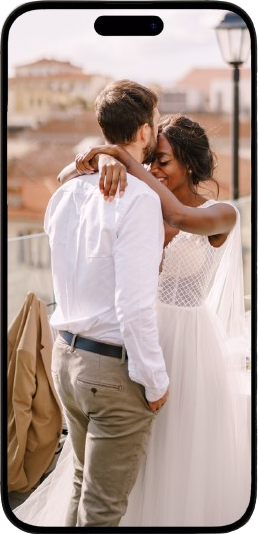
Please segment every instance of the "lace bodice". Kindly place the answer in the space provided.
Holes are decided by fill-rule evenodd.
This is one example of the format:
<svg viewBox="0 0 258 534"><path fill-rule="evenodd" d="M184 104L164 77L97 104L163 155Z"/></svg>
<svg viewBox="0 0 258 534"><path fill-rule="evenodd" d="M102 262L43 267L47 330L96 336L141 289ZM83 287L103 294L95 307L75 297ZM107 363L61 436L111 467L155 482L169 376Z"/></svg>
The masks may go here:
<svg viewBox="0 0 258 534"><path fill-rule="evenodd" d="M225 243L220 247L216 248L211 245L207 236L202 236L193 234L186 232L180 231L165 248L162 267L162 271L159 277L158 294L158 300L163 303L171 305L186 307L191 307L200 306L205 301L215 273L225 248ZM209 200L198 208L205 208L210 206L216 202L213 200Z"/></svg>

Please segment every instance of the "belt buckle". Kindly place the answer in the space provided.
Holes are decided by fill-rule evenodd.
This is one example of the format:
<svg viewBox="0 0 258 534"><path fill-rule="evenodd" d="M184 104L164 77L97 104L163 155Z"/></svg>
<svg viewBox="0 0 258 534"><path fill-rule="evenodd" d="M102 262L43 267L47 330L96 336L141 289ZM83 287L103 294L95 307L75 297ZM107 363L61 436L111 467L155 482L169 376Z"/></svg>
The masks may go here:
<svg viewBox="0 0 258 534"><path fill-rule="evenodd" d="M121 365L125 363L126 357L126 349L124 343L122 346L122 354L121 361Z"/></svg>

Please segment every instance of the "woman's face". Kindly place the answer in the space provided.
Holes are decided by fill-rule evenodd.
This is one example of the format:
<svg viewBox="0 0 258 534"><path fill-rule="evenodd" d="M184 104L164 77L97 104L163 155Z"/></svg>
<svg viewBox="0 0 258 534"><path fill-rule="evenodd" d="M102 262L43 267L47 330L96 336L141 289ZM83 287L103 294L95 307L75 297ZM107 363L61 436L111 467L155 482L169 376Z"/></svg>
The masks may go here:
<svg viewBox="0 0 258 534"><path fill-rule="evenodd" d="M187 181L186 170L178 161L174 156L173 149L166 137L161 133L159 133L157 141L157 156L155 161L151 164L150 168L150 172L162 183L171 191L175 191L176 189L185 185Z"/></svg>

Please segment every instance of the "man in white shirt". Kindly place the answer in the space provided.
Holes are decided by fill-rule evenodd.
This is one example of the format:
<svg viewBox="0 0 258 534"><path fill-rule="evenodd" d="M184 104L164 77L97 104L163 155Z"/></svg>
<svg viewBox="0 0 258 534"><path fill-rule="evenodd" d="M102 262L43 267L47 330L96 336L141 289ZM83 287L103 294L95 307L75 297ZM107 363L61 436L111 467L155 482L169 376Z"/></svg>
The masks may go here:
<svg viewBox="0 0 258 534"><path fill-rule="evenodd" d="M54 290L57 307L51 319L52 326L60 331L53 349L52 371L55 384L63 405L74 453L74 472L73 489L65 526L117 526L126 511L128 496L135 482L141 459L145 453L151 426L157 412L167 399L169 382L161 349L159 345L155 305L159 268L162 254L164 237L163 222L159 197L143 183L131 175L127 175L128 185L124 197L117 196L112 202L106 202L99 190L99 174L77 178L66 183L51 198L45 214L45 230L50 240ZM148 89L136 83L125 80L111 84L104 89L96 101L96 114L105 138L109 143L123 144L140 163L148 162L155 149L159 116L156 95Z"/></svg>

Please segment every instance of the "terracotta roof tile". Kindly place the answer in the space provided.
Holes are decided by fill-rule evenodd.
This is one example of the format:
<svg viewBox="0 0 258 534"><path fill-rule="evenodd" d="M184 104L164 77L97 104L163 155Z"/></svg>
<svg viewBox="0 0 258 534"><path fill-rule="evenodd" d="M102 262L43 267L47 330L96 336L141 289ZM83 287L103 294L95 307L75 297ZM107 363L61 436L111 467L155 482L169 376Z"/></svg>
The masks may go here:
<svg viewBox="0 0 258 534"><path fill-rule="evenodd" d="M96 75L92 74L86 74L82 72L70 72L72 73L66 72L61 73L57 73L45 75L37 75L21 76L9 78L9 82L10 86L17 85L21 85L25 83L37 84L41 81L52 82L56 80L58 81L62 80L67 81L65 80L71 81L76 80L87 81L91 79Z"/></svg>
<svg viewBox="0 0 258 534"><path fill-rule="evenodd" d="M215 79L220 78L226 80L232 80L232 69L228 67L224 68L195 68L191 70L184 76L177 81L174 85L175 88L187 88L189 87L202 90L208 91L211 83ZM241 68L241 78L251 78L251 70L247 68Z"/></svg>
<svg viewBox="0 0 258 534"><path fill-rule="evenodd" d="M21 206L16 208L11 206L8 209L8 217L15 219L32 219L36 221L42 221L43 224L44 215L48 201L59 185L57 181L48 177L40 181L34 182L27 178L23 177L21 180L21 187L20 191L21 197Z"/></svg>

